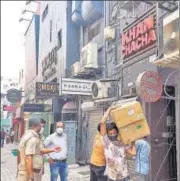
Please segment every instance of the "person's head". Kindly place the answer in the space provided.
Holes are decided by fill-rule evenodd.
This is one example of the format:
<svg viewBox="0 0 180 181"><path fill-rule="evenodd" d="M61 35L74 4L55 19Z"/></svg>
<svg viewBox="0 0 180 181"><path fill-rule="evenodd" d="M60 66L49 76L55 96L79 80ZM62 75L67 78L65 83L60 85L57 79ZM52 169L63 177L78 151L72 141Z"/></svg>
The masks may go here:
<svg viewBox="0 0 180 181"><path fill-rule="evenodd" d="M60 121L56 123L56 132L58 135L62 135L62 134L64 130L64 123Z"/></svg>
<svg viewBox="0 0 180 181"><path fill-rule="evenodd" d="M107 130L108 138L112 141L117 141L119 131L118 130L117 125L116 127L115 123L111 122L109 123L107 123Z"/></svg>
<svg viewBox="0 0 180 181"><path fill-rule="evenodd" d="M46 121L44 119L40 119L41 123L41 127L40 134L43 134L44 128L46 124Z"/></svg>
<svg viewBox="0 0 180 181"><path fill-rule="evenodd" d="M39 134L41 129L41 123L40 119L36 118L33 118L29 120L29 129L33 130Z"/></svg>

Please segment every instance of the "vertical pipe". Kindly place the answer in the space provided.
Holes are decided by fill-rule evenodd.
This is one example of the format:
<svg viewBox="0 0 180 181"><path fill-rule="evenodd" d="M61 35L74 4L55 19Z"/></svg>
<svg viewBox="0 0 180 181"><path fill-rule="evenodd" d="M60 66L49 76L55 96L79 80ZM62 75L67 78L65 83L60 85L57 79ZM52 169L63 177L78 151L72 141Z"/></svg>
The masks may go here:
<svg viewBox="0 0 180 181"><path fill-rule="evenodd" d="M177 94L176 109L176 142L177 158L177 181L180 181L180 110L179 112L180 108L180 57L179 60L179 72L177 84L178 85L177 88L177 92L176 96ZM179 27L180 25L180 17L179 19ZM179 46L179 54L180 52L180 44ZM179 11L179 16L180 14L180 9ZM179 4L178 4L178 8L179 8ZM179 37L179 41L180 43L180 39ZM180 0L179 1L178 3L179 3L180 3Z"/></svg>
<svg viewBox="0 0 180 181"><path fill-rule="evenodd" d="M104 39L104 59L105 63L104 61L105 66L104 71L104 78L108 77L108 73L107 62L107 52L106 51L107 47L107 43ZM107 5L108 1L104 1L104 29L107 25Z"/></svg>
<svg viewBox="0 0 180 181"><path fill-rule="evenodd" d="M177 181L180 181L180 110L179 112L180 108L180 72L179 70L179 75L178 80L179 78L177 89L176 96L177 94L176 107L176 144L177 160Z"/></svg>

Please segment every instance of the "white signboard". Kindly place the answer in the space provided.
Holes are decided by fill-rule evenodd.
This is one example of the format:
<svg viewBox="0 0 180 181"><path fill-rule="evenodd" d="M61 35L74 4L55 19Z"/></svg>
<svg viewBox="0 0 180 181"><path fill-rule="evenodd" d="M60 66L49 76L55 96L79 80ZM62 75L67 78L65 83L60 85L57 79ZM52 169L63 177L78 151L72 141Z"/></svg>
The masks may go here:
<svg viewBox="0 0 180 181"><path fill-rule="evenodd" d="M92 95L92 84L94 81L83 80L79 79L64 78L60 78L59 83L59 93L60 95L64 94L79 95Z"/></svg>

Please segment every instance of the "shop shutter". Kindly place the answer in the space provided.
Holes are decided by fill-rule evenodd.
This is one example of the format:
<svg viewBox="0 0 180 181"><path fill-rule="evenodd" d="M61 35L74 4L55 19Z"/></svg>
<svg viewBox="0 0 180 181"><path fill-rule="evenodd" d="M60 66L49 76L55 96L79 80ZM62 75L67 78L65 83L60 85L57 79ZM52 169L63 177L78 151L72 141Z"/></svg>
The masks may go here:
<svg viewBox="0 0 180 181"><path fill-rule="evenodd" d="M97 109L93 111L89 111L88 114L88 132L87 143L88 141L87 148L87 161L89 164L91 154L92 152L92 150L94 138L97 133L97 125L99 124L103 114L103 110L104 109L100 108L98 109Z"/></svg>

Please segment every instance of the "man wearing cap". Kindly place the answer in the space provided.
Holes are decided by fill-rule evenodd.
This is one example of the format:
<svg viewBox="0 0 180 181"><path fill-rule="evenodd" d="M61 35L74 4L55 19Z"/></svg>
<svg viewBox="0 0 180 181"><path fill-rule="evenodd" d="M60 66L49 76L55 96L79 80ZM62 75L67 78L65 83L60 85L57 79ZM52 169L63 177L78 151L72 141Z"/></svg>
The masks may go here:
<svg viewBox="0 0 180 181"><path fill-rule="evenodd" d="M29 129L23 136L20 142L19 146L20 158L20 162L18 166L18 168L17 181L40 181L41 177L41 173L43 166L43 160L42 155L45 154L53 152L59 152L60 150L59 148L55 148L47 149L43 148L41 142L39 134L41 129L41 121L38 119L34 118L30 120L29 121Z"/></svg>

